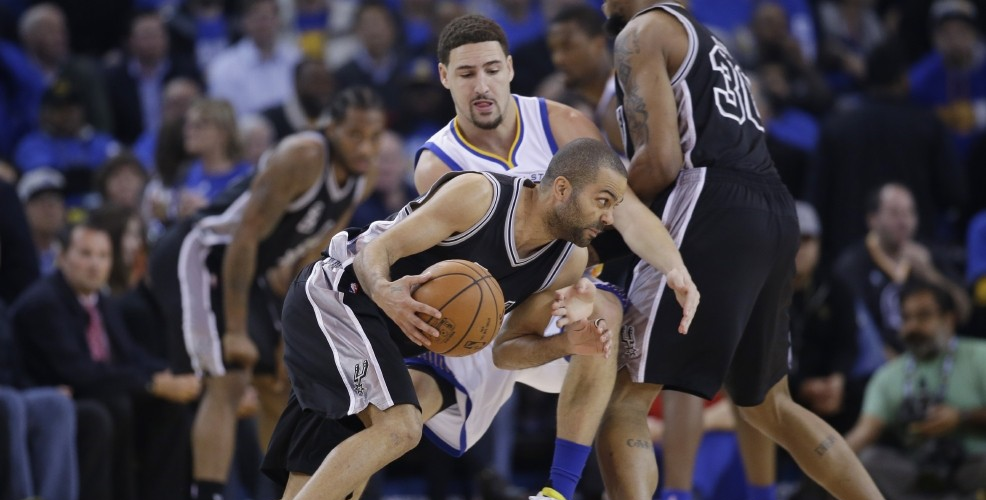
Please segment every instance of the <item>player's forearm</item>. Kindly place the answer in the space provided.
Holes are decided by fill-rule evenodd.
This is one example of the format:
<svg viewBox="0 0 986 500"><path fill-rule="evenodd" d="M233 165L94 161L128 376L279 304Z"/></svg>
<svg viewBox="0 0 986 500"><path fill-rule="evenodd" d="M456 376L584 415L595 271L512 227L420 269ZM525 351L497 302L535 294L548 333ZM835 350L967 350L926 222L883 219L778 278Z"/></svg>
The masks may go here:
<svg viewBox="0 0 986 500"><path fill-rule="evenodd" d="M493 347L493 357L494 363L498 368L514 370L529 368L542 365L570 354L563 334L546 337L534 333L515 337L505 341L496 343Z"/></svg>
<svg viewBox="0 0 986 500"><path fill-rule="evenodd" d="M628 246L635 254L659 271L665 274L675 269L686 271L681 255L675 243L661 220L654 215L649 209L640 202L621 204L618 208L614 222L614 226L620 232Z"/></svg>
<svg viewBox="0 0 986 500"><path fill-rule="evenodd" d="M377 245L370 244L357 254L353 263L353 269L356 276L365 293L373 300L376 296L380 286L384 286L391 281L389 270L391 264L384 250L377 248Z"/></svg>
<svg viewBox="0 0 986 500"><path fill-rule="evenodd" d="M225 332L242 333L246 332L247 305L249 300L250 287L255 278L256 268L256 245L240 242L235 239L226 250L223 263L223 292L225 328Z"/></svg>

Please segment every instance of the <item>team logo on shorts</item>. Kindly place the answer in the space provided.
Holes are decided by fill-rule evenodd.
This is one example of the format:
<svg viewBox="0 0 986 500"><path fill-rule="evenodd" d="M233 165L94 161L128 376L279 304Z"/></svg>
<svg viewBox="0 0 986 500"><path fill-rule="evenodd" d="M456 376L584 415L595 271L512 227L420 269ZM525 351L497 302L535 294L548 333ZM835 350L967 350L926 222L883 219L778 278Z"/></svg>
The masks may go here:
<svg viewBox="0 0 986 500"><path fill-rule="evenodd" d="M354 382L354 392L360 396L365 396L365 388L362 383L363 378L366 376L368 367L368 360L363 360L362 362L358 362L355 366L353 384Z"/></svg>
<svg viewBox="0 0 986 500"><path fill-rule="evenodd" d="M620 339L622 346L622 357L626 359L632 359L640 357L640 353L636 346L636 339L633 325L624 325L620 334Z"/></svg>

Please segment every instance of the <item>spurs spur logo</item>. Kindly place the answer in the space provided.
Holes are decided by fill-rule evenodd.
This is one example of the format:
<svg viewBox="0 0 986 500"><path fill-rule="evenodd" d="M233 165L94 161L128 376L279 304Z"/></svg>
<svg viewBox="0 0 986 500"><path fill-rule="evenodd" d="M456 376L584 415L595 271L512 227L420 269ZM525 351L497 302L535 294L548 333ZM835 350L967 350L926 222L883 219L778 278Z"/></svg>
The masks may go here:
<svg viewBox="0 0 986 500"><path fill-rule="evenodd" d="M640 353L636 345L636 338L634 332L634 327L631 325L624 325L620 333L620 340L623 347L622 352L622 356L627 359L631 359L639 357Z"/></svg>
<svg viewBox="0 0 986 500"><path fill-rule="evenodd" d="M354 391L357 395L362 396L365 394L365 388L362 383L362 380L366 377L368 366L368 360L364 360L355 364L353 383L354 383Z"/></svg>

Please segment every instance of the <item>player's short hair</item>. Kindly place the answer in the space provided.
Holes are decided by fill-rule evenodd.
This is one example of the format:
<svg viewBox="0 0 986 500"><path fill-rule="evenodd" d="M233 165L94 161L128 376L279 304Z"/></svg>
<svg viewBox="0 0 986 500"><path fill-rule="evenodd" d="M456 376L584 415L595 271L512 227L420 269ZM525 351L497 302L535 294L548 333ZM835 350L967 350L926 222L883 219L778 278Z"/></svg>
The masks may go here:
<svg viewBox="0 0 986 500"><path fill-rule="evenodd" d="M584 4L575 4L563 8L552 18L551 24L572 22L582 31L591 38L605 35L604 30L605 19L600 10Z"/></svg>
<svg viewBox="0 0 986 500"><path fill-rule="evenodd" d="M444 66L448 64L451 51L460 46L491 41L499 42L505 54L509 54L509 48L507 38L501 26L488 17L476 14L468 14L453 19L442 31L439 38L437 51L438 59Z"/></svg>
<svg viewBox="0 0 986 500"><path fill-rule="evenodd" d="M595 181L600 171L604 169L613 170L623 177L627 177L627 170L618 156L609 146L599 140L587 138L581 138L573 141L560 148L550 161L544 176L541 181L543 185L551 185L557 177L564 177L572 184L574 192L579 193L582 188Z"/></svg>
<svg viewBox="0 0 986 500"><path fill-rule="evenodd" d="M384 110L384 104L382 99L375 91L368 87L362 86L353 86L346 89L338 93L329 105L329 112L332 118L336 122L340 122L344 121L348 112L352 109L371 110L375 109Z"/></svg>

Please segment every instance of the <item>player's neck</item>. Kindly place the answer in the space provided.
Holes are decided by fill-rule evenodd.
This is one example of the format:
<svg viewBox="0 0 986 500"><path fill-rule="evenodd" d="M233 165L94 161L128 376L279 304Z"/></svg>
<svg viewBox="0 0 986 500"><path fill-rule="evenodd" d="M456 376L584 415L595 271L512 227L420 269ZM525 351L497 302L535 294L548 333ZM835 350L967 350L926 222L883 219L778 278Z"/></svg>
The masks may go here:
<svg viewBox="0 0 986 500"><path fill-rule="evenodd" d="M549 202L541 199L541 191L536 187L525 187L514 216L514 240L519 254L523 258L535 252L556 239L546 221L546 210Z"/></svg>
<svg viewBox="0 0 986 500"><path fill-rule="evenodd" d="M333 181L335 182L336 186L341 187L345 185L351 174L347 168L338 161L330 161L331 172Z"/></svg>
<svg viewBox="0 0 986 500"><path fill-rule="evenodd" d="M471 144L488 152L503 156L508 155L516 137L519 125L517 117L519 112L515 100L511 97L509 103L504 109L501 123L494 129L483 129L475 125L471 121L460 116L456 117L457 126L464 137Z"/></svg>

